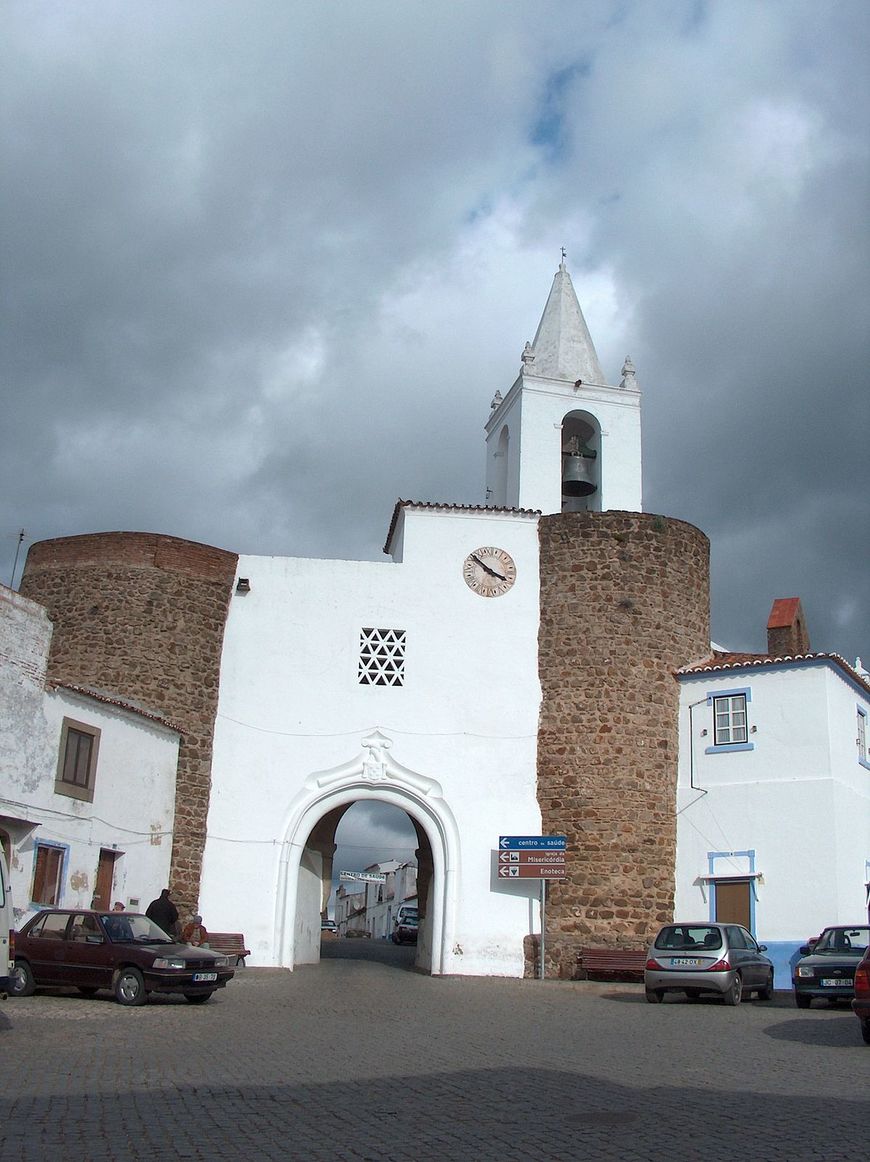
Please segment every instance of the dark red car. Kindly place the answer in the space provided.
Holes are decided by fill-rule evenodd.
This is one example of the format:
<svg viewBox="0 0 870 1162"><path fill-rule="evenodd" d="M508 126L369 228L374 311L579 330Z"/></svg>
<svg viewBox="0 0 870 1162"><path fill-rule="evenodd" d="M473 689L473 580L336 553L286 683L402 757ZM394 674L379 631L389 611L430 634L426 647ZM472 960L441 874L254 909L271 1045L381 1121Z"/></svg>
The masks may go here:
<svg viewBox="0 0 870 1162"><path fill-rule="evenodd" d="M851 1004L853 1010L859 1018L862 1036L865 1043L870 1044L870 947L867 951L855 970L854 985L854 994Z"/></svg>
<svg viewBox="0 0 870 1162"><path fill-rule="evenodd" d="M14 967L10 975L10 995L29 996L40 986L72 986L89 996L101 989L110 989L119 1003L130 1006L143 1004L151 992L181 993L190 1003L203 1003L235 976L227 957L207 949L178 943L143 914L64 909L45 909L32 918L15 937Z"/></svg>

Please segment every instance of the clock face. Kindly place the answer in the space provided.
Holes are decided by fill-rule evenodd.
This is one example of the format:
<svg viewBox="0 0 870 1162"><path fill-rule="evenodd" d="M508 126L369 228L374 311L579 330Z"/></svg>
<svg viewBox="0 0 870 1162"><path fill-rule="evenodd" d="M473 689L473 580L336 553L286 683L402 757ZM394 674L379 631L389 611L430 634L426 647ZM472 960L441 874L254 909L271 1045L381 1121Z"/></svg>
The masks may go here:
<svg viewBox="0 0 870 1162"><path fill-rule="evenodd" d="M507 593L516 580L516 567L512 558L505 550L495 547L481 547L469 554L463 564L463 575L466 583L473 592L485 597L495 597Z"/></svg>

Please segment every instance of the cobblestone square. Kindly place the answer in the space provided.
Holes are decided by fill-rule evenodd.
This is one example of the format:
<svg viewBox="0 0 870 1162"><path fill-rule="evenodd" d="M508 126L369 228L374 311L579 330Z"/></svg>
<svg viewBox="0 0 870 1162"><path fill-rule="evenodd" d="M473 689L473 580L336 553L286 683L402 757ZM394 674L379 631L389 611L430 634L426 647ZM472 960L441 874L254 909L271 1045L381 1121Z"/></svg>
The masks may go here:
<svg viewBox="0 0 870 1162"><path fill-rule="evenodd" d="M747 1155L765 1162L864 1158L867 1152L869 1053L848 1008L795 1010L789 996L727 1008L714 1001L645 1003L640 986L423 976L410 970L413 949L338 941L321 965L297 970L241 969L230 985L202 1007L177 998L155 998L142 1008L123 1009L106 993L92 999L57 990L0 1006L2 1160L252 1159L347 1160L370 1162L513 1159L724 1160Z"/></svg>

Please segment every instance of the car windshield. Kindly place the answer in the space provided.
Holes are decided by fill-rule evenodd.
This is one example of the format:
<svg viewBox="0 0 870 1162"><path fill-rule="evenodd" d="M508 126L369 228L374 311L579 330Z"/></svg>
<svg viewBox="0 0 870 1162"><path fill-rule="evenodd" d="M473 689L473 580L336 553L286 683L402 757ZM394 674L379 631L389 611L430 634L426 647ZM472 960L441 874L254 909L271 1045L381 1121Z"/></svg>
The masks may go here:
<svg viewBox="0 0 870 1162"><path fill-rule="evenodd" d="M416 910L407 910L399 918L399 923L412 924L416 924L418 919L418 914Z"/></svg>
<svg viewBox="0 0 870 1162"><path fill-rule="evenodd" d="M170 944L176 941L144 915L125 913L111 913L101 916L103 926L110 941L116 943Z"/></svg>
<svg viewBox="0 0 870 1162"><path fill-rule="evenodd" d="M822 934L812 950L814 954L821 953L841 954L845 952L850 954L863 955L870 943L870 927L857 926L849 928L843 927L827 928Z"/></svg>
<svg viewBox="0 0 870 1162"><path fill-rule="evenodd" d="M655 948L659 949L679 952L713 950L719 950L722 946L722 935L720 930L714 926L696 925L675 925L668 926L661 930L655 941Z"/></svg>

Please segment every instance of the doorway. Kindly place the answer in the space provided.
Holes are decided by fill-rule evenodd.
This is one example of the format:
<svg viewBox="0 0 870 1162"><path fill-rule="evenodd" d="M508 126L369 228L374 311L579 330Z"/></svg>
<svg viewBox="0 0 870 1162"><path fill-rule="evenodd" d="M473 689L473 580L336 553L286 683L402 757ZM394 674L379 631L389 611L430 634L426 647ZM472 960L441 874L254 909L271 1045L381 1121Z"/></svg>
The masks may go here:
<svg viewBox="0 0 870 1162"><path fill-rule="evenodd" d="M725 923L736 923L751 931L751 886L749 880L718 880L714 882L715 900L715 921Z"/></svg>

